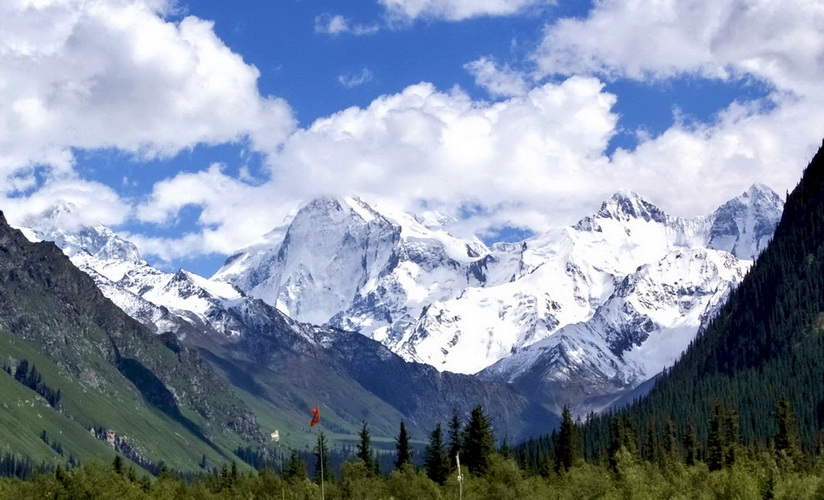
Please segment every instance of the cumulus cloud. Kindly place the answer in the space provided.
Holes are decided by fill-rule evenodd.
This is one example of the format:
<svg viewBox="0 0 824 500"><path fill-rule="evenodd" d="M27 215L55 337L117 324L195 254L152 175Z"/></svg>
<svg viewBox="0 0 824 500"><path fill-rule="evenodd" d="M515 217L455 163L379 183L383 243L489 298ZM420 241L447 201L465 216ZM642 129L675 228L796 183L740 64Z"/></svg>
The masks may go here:
<svg viewBox="0 0 824 500"><path fill-rule="evenodd" d="M19 2L0 4L0 17L14 21L0 25L0 87L5 97L0 103L0 172L6 179L6 206L44 206L48 200L66 196L112 225L132 215L147 224L173 225L184 209L197 209L199 228L177 239L132 235L145 254L169 260L211 253L229 253L281 223L298 204L320 195L360 195L367 201L465 216L456 228L466 234L513 225L539 232L595 211L603 199L619 188L635 189L677 216L707 213L757 180L781 191L792 188L824 133L824 97L819 96L818 83L824 79L824 20L819 3L728 0L607 0L596 2L587 18L561 20L547 27L534 59L538 73L527 76L492 58L480 58L464 66L497 102L475 101L458 88L443 91L426 82L375 99L369 106L348 108L296 131L288 105L277 99L259 95L256 85L258 72L217 40L210 23L191 17L174 24L162 18L166 3L66 0L45 6L38 18ZM618 98L604 90L604 80L626 78L656 82L685 75L699 78L758 79L774 90L764 101L733 103L710 123L677 123L656 137L644 137L636 148L607 154L609 141L619 130L619 116L612 110ZM268 177L231 176L219 163L194 173L180 173L156 184L134 211L110 189L75 177L72 148L114 148L148 157L172 155L196 144L246 140L252 148L267 153ZM547 1L379 0L396 20L432 19L457 20L482 15L510 15ZM316 20L316 31L331 34L353 32L352 22L337 15ZM342 84L368 80L364 71L340 80ZM46 184L38 164L50 167Z"/></svg>
<svg viewBox="0 0 824 500"><path fill-rule="evenodd" d="M525 94L531 87L524 73L513 70L507 65L500 66L495 60L489 57L483 57L464 65L464 68L474 77L476 85L486 89L489 94L493 97L511 97Z"/></svg>
<svg viewBox="0 0 824 500"><path fill-rule="evenodd" d="M331 35L349 34L358 36L374 34L380 30L379 26L374 24L368 25L353 23L348 19L341 15L334 15L326 13L316 17L314 28L315 33Z"/></svg>
<svg viewBox="0 0 824 500"><path fill-rule="evenodd" d="M281 220L285 213L283 203L277 197L281 194L276 191L273 184L250 183L225 174L223 165L216 163L202 171L192 173L184 172L155 184L149 197L137 206L135 217L141 222L164 226L174 226L182 209L189 207L199 210L197 223L202 230L178 237L156 237L134 234L129 237L138 244L142 252L158 257L165 261L214 253L229 254L242 244L270 230L276 221Z"/></svg>
<svg viewBox="0 0 824 500"><path fill-rule="evenodd" d="M206 228L198 238L190 235L176 242L143 240L144 250L171 258L171 247L181 252L230 251L280 224L296 205L321 195L346 196L356 194L373 203L385 203L408 210L419 210L423 204L455 216L472 206L475 216L463 221L459 229L467 233L494 225L514 224L543 230L558 222L571 220L595 206L610 188L591 182L592 176L607 172L608 164L602 153L615 129L617 117L611 110L616 97L604 92L602 83L594 78L572 77L559 84L547 84L520 96L496 103L476 102L458 89L443 93L427 82L412 86L397 94L381 96L365 108L353 107L320 120L291 136L275 159L271 180L254 186L230 178L217 165L195 174L182 174L157 184L150 199L137 210L140 218L159 222L171 221L184 205L202 208L200 223Z"/></svg>
<svg viewBox="0 0 824 500"><path fill-rule="evenodd" d="M666 208L695 214L710 209L717 203L741 190L741 182L761 181L780 191L792 189L824 134L824 100L820 93L820 83L824 77L824 4L814 0L794 0L778 3L768 0L607 0L596 3L586 19L563 19L545 28L544 39L534 56L541 75L591 74L610 79L628 78L652 83L680 77L738 80L757 79L773 90L767 98L757 102L734 102L711 123L687 125L678 122L658 137L645 137L634 151L618 151L611 160L614 170L628 172L627 186L659 199Z"/></svg>
<svg viewBox="0 0 824 500"><path fill-rule="evenodd" d="M792 189L824 133L824 99L818 95L816 84L824 79L821 6L797 0L785 10L770 2L611 0L596 3L587 18L562 20L545 28L543 43L533 56L540 73L527 77L494 60L482 57L465 67L500 103L474 101L458 89L444 92L425 82L374 100L368 107L343 110L291 135L273 161L272 180L252 189L281 201L283 206L269 211L269 227L279 224L290 207L321 194L342 195L358 194L369 201L398 205L411 211L425 207L454 215L472 213L457 228L469 233L510 225L541 231L593 212L604 198L621 187L636 190L675 215L704 215L757 180L781 192ZM677 121L659 136L642 137L637 147L608 154L607 144L618 129L619 118L613 110L617 97L604 91L603 79L629 78L655 83L678 76L731 79L756 78L774 89L768 97L755 102L735 102L707 123ZM534 78L564 75L560 82L528 88ZM428 3L419 3L418 14L426 11Z"/></svg>
<svg viewBox="0 0 824 500"><path fill-rule="evenodd" d="M508 16L522 13L537 6L554 4L555 0L379 0L380 4L385 8L388 16L392 19L404 22L410 22L420 18L450 21L459 21L471 18L485 16Z"/></svg>
<svg viewBox="0 0 824 500"><path fill-rule="evenodd" d="M70 173L74 163L73 149L115 148L142 157L168 157L199 144L242 142L257 151L271 154L295 126L291 110L280 98L260 96L257 86L259 71L233 52L215 35L212 23L191 16L174 23L162 18L171 4L158 0L40 1L35 4L21 0L12 0L0 3L0 90L3 97L0 107L0 178L18 178L39 164L62 176Z"/></svg>
<svg viewBox="0 0 824 500"><path fill-rule="evenodd" d="M536 54L536 59L545 74L559 73L564 74L598 73L616 77L627 77L636 79L667 78L687 73L713 78L734 78L750 75L768 82L779 89L808 94L818 92L820 79L824 68L824 4L816 0L790 0L778 3L768 0L608 0L597 3L586 19L563 19L547 28L541 47Z"/></svg>

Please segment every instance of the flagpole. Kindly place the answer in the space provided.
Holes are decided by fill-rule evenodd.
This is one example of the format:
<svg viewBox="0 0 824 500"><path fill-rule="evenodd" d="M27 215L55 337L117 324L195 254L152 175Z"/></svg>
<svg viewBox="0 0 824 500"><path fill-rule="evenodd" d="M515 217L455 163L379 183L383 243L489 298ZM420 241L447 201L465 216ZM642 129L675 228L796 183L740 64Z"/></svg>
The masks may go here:
<svg viewBox="0 0 824 500"><path fill-rule="evenodd" d="M277 428L271 435L271 440L276 443L276 454L278 461L277 466L279 470L276 470L276 473L280 475L282 480L283 474L282 461L282 457L280 449L280 440L279 431ZM284 487L282 485L282 498L286 498L285 497ZM277 465L273 464L273 468Z"/></svg>
<svg viewBox="0 0 824 500"><path fill-rule="evenodd" d="M459 484L459 500L462 500L462 487L463 477L461 473L461 468L460 463L459 454L460 453L456 454L456 459L457 469L458 471L457 480Z"/></svg>
<svg viewBox="0 0 824 500"><path fill-rule="evenodd" d="M319 421L319 438L318 442L320 461L321 483L321 500L325 500L324 491L324 479L323 456L323 446L321 425Z"/></svg>
<svg viewBox="0 0 824 500"><path fill-rule="evenodd" d="M318 446L320 462L321 488L321 500L325 500L323 460L322 433L320 425L320 415L319 411L320 405L319 405L313 409L313 418L310 424L310 432L311 434L311 429L314 425L318 425L319 432L318 439Z"/></svg>

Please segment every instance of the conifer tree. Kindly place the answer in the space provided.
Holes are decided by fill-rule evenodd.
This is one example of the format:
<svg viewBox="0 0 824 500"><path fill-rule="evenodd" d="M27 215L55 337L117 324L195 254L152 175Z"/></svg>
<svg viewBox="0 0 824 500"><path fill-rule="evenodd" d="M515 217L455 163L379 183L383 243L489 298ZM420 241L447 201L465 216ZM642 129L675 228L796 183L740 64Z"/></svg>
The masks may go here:
<svg viewBox="0 0 824 500"><path fill-rule="evenodd" d="M239 473L236 461L233 460L231 464L230 475L231 480L233 485L236 482L239 476Z"/></svg>
<svg viewBox="0 0 824 500"><path fill-rule="evenodd" d="M647 423L646 436L644 441L643 456L644 460L652 463L656 463L660 455L660 451L658 442L656 425L654 420L648 420Z"/></svg>
<svg viewBox="0 0 824 500"><path fill-rule="evenodd" d="M316 461L315 464L315 482L320 484L321 480L321 471L323 471L323 477L325 480L332 481L333 477L330 472L328 460L329 454L327 444L327 439L324 433L320 432L317 439L314 453Z"/></svg>
<svg viewBox="0 0 824 500"><path fill-rule="evenodd" d="M298 451L293 449L291 452L290 457L283 471L283 476L285 480L296 479L301 480L306 477L306 467Z"/></svg>
<svg viewBox="0 0 824 500"><path fill-rule="evenodd" d="M725 453L725 466L732 466L737 459L738 449L740 445L740 419L737 411L732 403L727 402L724 415L724 431Z"/></svg>
<svg viewBox="0 0 824 500"><path fill-rule="evenodd" d="M411 453L408 435L403 420L401 420L399 434L396 440L396 445L397 455L394 468L399 469L405 464L411 464Z"/></svg>
<svg viewBox="0 0 824 500"><path fill-rule="evenodd" d="M564 406L562 413L562 420L560 428L557 435L556 449L557 467L561 470L567 471L581 456L581 444L580 435L576 426L572 418L570 410L568 406Z"/></svg>
<svg viewBox="0 0 824 500"><path fill-rule="evenodd" d="M710 430L708 438L707 461L710 470L719 470L733 465L736 459L737 450L739 443L739 418L737 412L732 404L716 402L713 409L710 421Z"/></svg>
<svg viewBox="0 0 824 500"><path fill-rule="evenodd" d="M776 453L781 457L785 457L790 462L790 466L794 468L800 465L803 460L803 456L796 418L788 395L782 395L778 402L776 410L776 417L777 431L773 438Z"/></svg>
<svg viewBox="0 0 824 500"><path fill-rule="evenodd" d="M484 414L482 406L478 405L472 411L468 422L463 434L461 454L463 461L471 473L480 476L484 475L487 471L489 466L489 460L495 451L494 440L492 433L492 427L488 417Z"/></svg>
<svg viewBox="0 0 824 500"><path fill-rule="evenodd" d="M677 433L674 421L670 418L666 418L664 426L663 443L663 450L666 460L679 460L678 441Z"/></svg>
<svg viewBox="0 0 824 500"><path fill-rule="evenodd" d="M503 457L507 459L513 458L513 452L507 436L505 436L502 442L501 446L499 450L499 454Z"/></svg>
<svg viewBox="0 0 824 500"><path fill-rule="evenodd" d="M724 464L724 440L722 406L718 401L713 408L710 423L710 428L707 443L707 463L710 470L719 470L723 468Z"/></svg>
<svg viewBox="0 0 824 500"><path fill-rule="evenodd" d="M441 485L445 484L449 471L449 457L444 447L441 424L437 423L435 428L431 434L429 444L426 449L425 464L425 469L428 477L433 481Z"/></svg>
<svg viewBox="0 0 824 500"><path fill-rule="evenodd" d="M449 436L448 449L448 455L450 464L450 468L454 470L456 466L456 457L461 450L462 446L461 439L461 424L457 410L453 409L452 415L448 425Z"/></svg>
<svg viewBox="0 0 824 500"><path fill-rule="evenodd" d="M697 434L695 422L691 420L688 424L684 437L684 445L685 461L686 465L691 466L695 465L696 461L698 460L697 453Z"/></svg>
<svg viewBox="0 0 824 500"><path fill-rule="evenodd" d="M609 450L609 459L610 467L615 469L616 463L615 459L618 452L621 448L626 449L633 457L637 458L638 452L637 444L638 440L637 431L632 420L617 415L612 418L611 425L611 434Z"/></svg>
<svg viewBox="0 0 824 500"><path fill-rule="evenodd" d="M359 442L358 442L356 455L358 459L362 460L366 466L367 470L374 470L377 462L373 457L371 447L371 437L365 420L359 433Z"/></svg>

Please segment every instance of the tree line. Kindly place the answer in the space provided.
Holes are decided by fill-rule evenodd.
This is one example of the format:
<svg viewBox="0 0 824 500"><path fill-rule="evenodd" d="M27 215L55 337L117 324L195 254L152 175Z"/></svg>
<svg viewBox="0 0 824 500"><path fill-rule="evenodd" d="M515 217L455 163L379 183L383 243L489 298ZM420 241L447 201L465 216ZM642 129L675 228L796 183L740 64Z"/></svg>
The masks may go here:
<svg viewBox="0 0 824 500"><path fill-rule="evenodd" d="M411 438L402 422L395 440L395 450L389 471L376 464L368 425L363 422L354 454L341 465L340 473L323 474L325 499L438 499L673 498L824 498L824 461L821 454L803 450L794 413L788 398L780 398L773 413L777 430L766 447L741 441L738 412L730 402L718 402L707 417L710 434L703 444L691 430L681 435L670 420L660 427L648 424L641 430L636 422L621 415L612 416L612 439L607 448L589 456L584 450L585 426L565 407L560 428L547 439L529 441L514 447L494 440L493 424L480 405L471 411L465 424L455 412L443 427L439 422L431 432L424 452L418 456L410 445ZM0 478L0 498L35 497L76 498L254 498L307 499L320 497L320 462L329 455L327 437L319 433L310 464L294 449L279 471L265 464L258 470L240 469L235 462L198 474L179 474L164 468L154 477L127 466L119 455L111 465L90 463L71 468L59 467L51 471L32 471L28 480Z"/></svg>
<svg viewBox="0 0 824 500"><path fill-rule="evenodd" d="M57 409L62 396L60 389L55 389L47 385L42 379L42 375L33 363L30 367L28 360L24 359L19 362L13 371L10 365L4 364L3 369L6 373L13 376L16 381L33 390L38 394L45 398L49 405Z"/></svg>

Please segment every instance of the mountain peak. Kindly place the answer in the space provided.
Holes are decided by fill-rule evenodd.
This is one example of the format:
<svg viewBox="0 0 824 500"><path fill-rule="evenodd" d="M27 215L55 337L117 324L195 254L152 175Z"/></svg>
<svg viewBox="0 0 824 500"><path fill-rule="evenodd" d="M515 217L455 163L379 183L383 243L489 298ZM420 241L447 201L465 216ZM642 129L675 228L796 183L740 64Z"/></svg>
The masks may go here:
<svg viewBox="0 0 824 500"><path fill-rule="evenodd" d="M635 192L626 190L620 190L614 194L606 201L602 205L597 216L603 218L611 218L619 220L642 219L646 221L664 222L666 218L665 214L656 206Z"/></svg>
<svg viewBox="0 0 824 500"><path fill-rule="evenodd" d="M764 249L770 240L783 211L784 203L780 196L767 186L756 183L749 187L745 192L722 205L713 214L708 244L710 248L726 250L743 259L752 260Z"/></svg>
<svg viewBox="0 0 824 500"><path fill-rule="evenodd" d="M762 193L770 195L776 195L775 191L768 186L764 184L756 182L751 185L745 193L751 195Z"/></svg>
<svg viewBox="0 0 824 500"><path fill-rule="evenodd" d="M75 204L64 199L58 199L54 204L37 214L26 217L21 224L26 227L46 229L53 231L60 229L68 231L72 231L81 226L80 217L81 209Z"/></svg>
<svg viewBox="0 0 824 500"><path fill-rule="evenodd" d="M777 193L769 187L763 184L758 183L754 183L741 195L737 198L749 199L751 203L758 204L762 204L768 207L776 207L780 209L783 208L783 201Z"/></svg>

